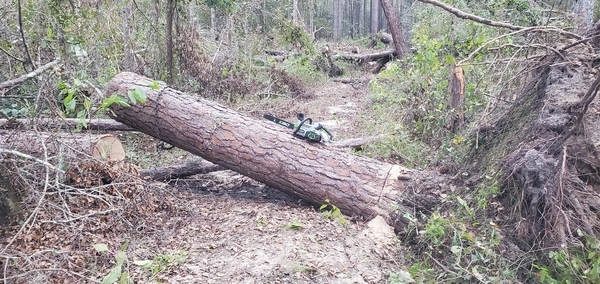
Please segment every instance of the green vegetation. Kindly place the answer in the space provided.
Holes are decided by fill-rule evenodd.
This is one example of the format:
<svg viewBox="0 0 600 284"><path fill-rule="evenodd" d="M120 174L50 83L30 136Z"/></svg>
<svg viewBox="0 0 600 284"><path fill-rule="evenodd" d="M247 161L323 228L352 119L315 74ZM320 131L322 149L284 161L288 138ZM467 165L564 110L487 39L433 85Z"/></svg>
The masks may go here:
<svg viewBox="0 0 600 284"><path fill-rule="evenodd" d="M518 92L527 80L526 72L532 69L527 59L555 53L555 42L562 40L556 32L532 33L505 30L458 18L436 7L418 2L413 3L414 19L410 43L411 51L406 58L389 63L369 84L369 109L363 112L354 132L364 135L393 134L380 141L364 147L357 153L419 169L448 169L449 174L464 181L453 192L439 194L440 204L421 212L397 212L411 223L401 239L407 248L407 271L390 272L387 276L388 283L457 283L478 282L493 283L515 280L549 283L599 283L600 270L599 240L578 231L575 245L514 256L504 242L509 234L500 228L498 214L521 215L520 208L505 208L497 198L507 192L507 182L499 172L499 163L518 142L514 136L523 136L527 127L543 111L527 109L526 104L514 105ZM331 1L300 2L312 31L290 20L290 1L254 1L210 0L206 1L176 1L173 59L166 56L166 1L20 1L0 7L7 20L0 22L0 47L5 60L0 62L0 82L28 73L46 62L61 58L61 66L0 94L0 113L1 118L37 117L41 116L78 118L82 127L88 118L105 116L113 103L123 107L146 102L146 94L140 87L104 99L102 92L112 77L122 71L134 71L159 80L168 80L176 88L228 104L246 112L262 112L281 102L287 103L311 99L310 87L329 81L329 62L319 49L330 44L332 13L321 9ZM444 2L464 11L492 20L525 26L557 27L572 32L575 21L565 12L567 1L500 0L486 1L457 0ZM130 282L130 264L142 266L152 279L186 261L186 252L157 256L150 260L129 262L126 253L127 243L112 253L106 244L94 244L95 251L114 260L114 266L100 281L105 283ZM464 104L457 108L451 106L449 77L456 67L464 71ZM371 36L353 30L357 28L344 21L347 36L334 44L369 48ZM492 138L484 137L481 129L510 109L514 119ZM339 208L326 199L319 209L324 217L344 225L348 223ZM148 156L140 154L140 144L126 146L131 161L143 168L157 163ZM367 68L352 62L337 62L352 78L362 76ZM464 126L452 130L451 121L459 112L464 118ZM306 225L294 219L284 228L301 231ZM263 55L269 48L285 54L278 58ZM156 91L167 83L155 80L149 86ZM497 149L483 157L476 157L492 144ZM313 267L299 266L294 270L313 273ZM175 62L172 75L165 67L170 59ZM269 224L267 218L256 220L258 226ZM374 49L385 49L384 44L377 42ZM127 139L143 139L132 133ZM21 13L12 11L22 4Z"/></svg>
<svg viewBox="0 0 600 284"><path fill-rule="evenodd" d="M321 210L322 214L325 218L332 219L336 221L341 225L347 225L348 221L346 220L342 214L340 209L329 201L329 199L326 199L324 204L320 206L319 210Z"/></svg>

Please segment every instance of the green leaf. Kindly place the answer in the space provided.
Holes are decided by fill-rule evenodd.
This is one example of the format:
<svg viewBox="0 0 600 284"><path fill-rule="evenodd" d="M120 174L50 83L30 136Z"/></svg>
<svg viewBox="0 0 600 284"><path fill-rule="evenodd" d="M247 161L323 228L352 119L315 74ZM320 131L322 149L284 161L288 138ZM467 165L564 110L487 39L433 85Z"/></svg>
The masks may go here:
<svg viewBox="0 0 600 284"><path fill-rule="evenodd" d="M129 90L128 89L127 94L129 98L129 101L133 104L137 103L136 102L136 98L133 90Z"/></svg>
<svg viewBox="0 0 600 284"><path fill-rule="evenodd" d="M97 252L104 252L109 251L108 246L105 244L99 243L101 244L94 244L93 247Z"/></svg>
<svg viewBox="0 0 600 284"><path fill-rule="evenodd" d="M83 104L85 109L88 110L90 109L92 105L91 100L86 98L85 100L84 98L84 102Z"/></svg>
<svg viewBox="0 0 600 284"><path fill-rule="evenodd" d="M118 266L113 267L109 273L109 274L104 277L101 283L104 284L111 284L119 280L119 276L120 278L122 268L121 265L116 265Z"/></svg>
<svg viewBox="0 0 600 284"><path fill-rule="evenodd" d="M133 261L133 264L139 266L148 266L152 264L154 262L151 260L136 260L138 261Z"/></svg>
<svg viewBox="0 0 600 284"><path fill-rule="evenodd" d="M449 55L448 54L445 58L446 63L452 65L454 65L456 62L455 58L453 56Z"/></svg>
<svg viewBox="0 0 600 284"><path fill-rule="evenodd" d="M154 81L150 83L149 86L151 89L156 91L160 89L160 86L158 82L156 81Z"/></svg>
<svg viewBox="0 0 600 284"><path fill-rule="evenodd" d="M119 250L119 251L116 252L115 256L116 262L117 260L117 265L121 265L123 264L126 259L127 261L127 257L125 253L125 252Z"/></svg>
<svg viewBox="0 0 600 284"><path fill-rule="evenodd" d="M72 99L67 102L65 102L65 106L68 111L73 111L76 107L76 99Z"/></svg>
<svg viewBox="0 0 600 284"><path fill-rule="evenodd" d="M128 271L123 271L120 276L119 284L126 284L130 283L129 275Z"/></svg>
<svg viewBox="0 0 600 284"><path fill-rule="evenodd" d="M339 208L335 208L332 213L333 218L334 217L337 217L341 215L341 212Z"/></svg>
<svg viewBox="0 0 600 284"><path fill-rule="evenodd" d="M133 91L133 96L134 94L135 99L143 104L145 104L147 99L146 93L143 89L139 88L135 88Z"/></svg>
<svg viewBox="0 0 600 284"><path fill-rule="evenodd" d="M323 209L327 208L328 204L324 204L320 206L319 210L325 210Z"/></svg>

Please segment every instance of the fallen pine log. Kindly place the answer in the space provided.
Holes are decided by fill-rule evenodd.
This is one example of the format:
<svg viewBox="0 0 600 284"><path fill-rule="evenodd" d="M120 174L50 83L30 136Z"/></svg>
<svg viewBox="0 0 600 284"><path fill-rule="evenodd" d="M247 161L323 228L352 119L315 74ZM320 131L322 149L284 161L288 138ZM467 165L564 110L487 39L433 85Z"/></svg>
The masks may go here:
<svg viewBox="0 0 600 284"><path fill-rule="evenodd" d="M198 174L203 174L217 171L226 170L221 166L217 165L207 161L191 161L184 164L155 168L148 169L139 171L140 176L151 180L162 181L170 181L174 179L178 179Z"/></svg>
<svg viewBox="0 0 600 284"><path fill-rule="evenodd" d="M58 118L54 119L46 118L42 118L34 120L28 119L0 119L0 129L32 129L34 124L40 129L77 129L78 124L82 124L79 119L71 118ZM81 125L82 129L105 131L132 131L132 128L111 119L91 119L89 120L85 120L86 125Z"/></svg>
<svg viewBox="0 0 600 284"><path fill-rule="evenodd" d="M318 206L328 202L338 207L345 215L358 216L369 220L380 214L391 225L399 229L406 225L405 219L399 216L413 209L404 207L401 203L406 184L412 170L372 159L351 154L343 150L301 140L263 120L258 120L243 114L238 113L214 102L189 95L162 85L158 91L149 87L153 80L128 72L123 72L115 76L110 83L105 95L126 94L128 90L137 88L145 92L147 100L144 104L138 103L125 108L114 104L111 107L116 120L170 144L200 156L209 161L306 200Z"/></svg>

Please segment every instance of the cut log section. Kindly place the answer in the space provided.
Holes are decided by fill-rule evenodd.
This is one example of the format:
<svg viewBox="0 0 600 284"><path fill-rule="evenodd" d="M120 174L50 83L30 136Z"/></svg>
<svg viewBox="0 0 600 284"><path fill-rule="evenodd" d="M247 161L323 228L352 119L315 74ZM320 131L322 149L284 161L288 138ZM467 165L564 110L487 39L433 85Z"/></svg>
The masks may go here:
<svg viewBox="0 0 600 284"><path fill-rule="evenodd" d="M89 158L108 162L117 162L125 159L125 152L121 142L117 137L111 134L98 135L88 134L59 134L26 132L12 132L5 130L0 130L0 147L6 149L12 149L39 158L44 157L44 148L42 142L46 147L47 155L62 160L80 159L84 160Z"/></svg>
<svg viewBox="0 0 600 284"><path fill-rule="evenodd" d="M116 120L170 144L200 156L209 161L306 200L318 206L324 204L327 200L347 215L362 217L369 220L380 214L389 224L399 229L407 225L394 212L402 213L411 209L402 208L401 202L407 175L412 171L402 167L348 153L344 150L302 140L264 120L258 120L231 110L214 102L191 96L165 86L156 91L150 88L152 80L133 73L125 72L119 74L112 79L105 95L126 94L128 90L139 88L145 91L147 98L146 104L135 104L130 107L111 106Z"/></svg>
<svg viewBox="0 0 600 284"><path fill-rule="evenodd" d="M92 187L110 183L117 178L126 173L137 174L135 168L125 162L125 152L119 139L113 135L108 134L102 135L80 134L61 134L37 133L25 131L17 132L10 132L6 130L0 130L0 157L8 168L12 166L11 160L17 166L23 157L30 159L51 167L61 172L66 183L79 187Z"/></svg>

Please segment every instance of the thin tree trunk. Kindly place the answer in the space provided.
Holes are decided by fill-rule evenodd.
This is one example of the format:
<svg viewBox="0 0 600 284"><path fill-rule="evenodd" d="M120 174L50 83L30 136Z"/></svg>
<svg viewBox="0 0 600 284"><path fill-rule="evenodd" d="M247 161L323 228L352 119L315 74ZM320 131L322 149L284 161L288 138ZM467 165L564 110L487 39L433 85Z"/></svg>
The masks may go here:
<svg viewBox="0 0 600 284"><path fill-rule="evenodd" d="M328 202L338 207L345 215L354 215L369 220L378 215L384 217L390 225L400 229L406 225L405 220L398 216L410 208L403 208L401 201L406 184L417 172L369 158L354 155L343 150L317 143L312 143L296 138L282 127L265 120L257 120L210 101L187 95L167 87L155 91L148 87L152 80L133 73L123 72L111 79L106 95L125 93L132 88L140 88L146 92L147 100L145 104L135 104L130 107L110 106L117 120L125 124L180 148L200 156L209 161L306 200L318 206Z"/></svg>
<svg viewBox="0 0 600 284"><path fill-rule="evenodd" d="M400 24L398 18L398 16L390 0L380 0L384 12L388 21L388 29L393 39L394 46L397 52L397 56L401 59L405 57L407 52L405 51L406 46L402 37L402 32Z"/></svg>
<svg viewBox="0 0 600 284"><path fill-rule="evenodd" d="M123 71L134 71L133 67L134 68L133 50L130 44L134 41L131 39L130 30L132 29L130 26L131 19L133 14L132 13L131 3L129 0L124 7L122 12L123 30L123 49L124 53L123 64Z"/></svg>
<svg viewBox="0 0 600 284"><path fill-rule="evenodd" d="M343 15L340 12L340 8L342 4L342 0L333 0L333 14L334 18L333 31L333 38L338 40L341 36L341 31L342 33L341 27L342 19Z"/></svg>
<svg viewBox="0 0 600 284"><path fill-rule="evenodd" d="M379 22L379 0L371 0L371 26L370 25L371 34L376 34L379 30L380 29Z"/></svg>
<svg viewBox="0 0 600 284"><path fill-rule="evenodd" d="M166 31L166 38L167 42L166 46L167 54L166 53L167 59L167 82L172 83L173 81L173 70L174 72L173 65L173 22L175 6L175 0L167 0L167 8Z"/></svg>

